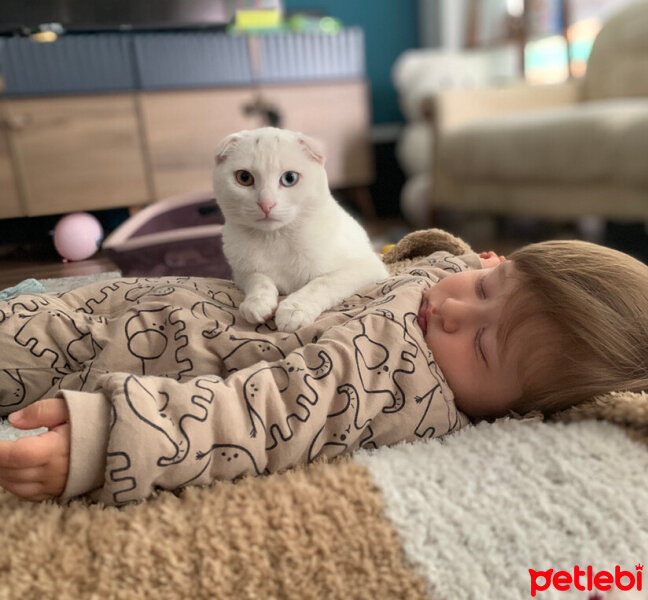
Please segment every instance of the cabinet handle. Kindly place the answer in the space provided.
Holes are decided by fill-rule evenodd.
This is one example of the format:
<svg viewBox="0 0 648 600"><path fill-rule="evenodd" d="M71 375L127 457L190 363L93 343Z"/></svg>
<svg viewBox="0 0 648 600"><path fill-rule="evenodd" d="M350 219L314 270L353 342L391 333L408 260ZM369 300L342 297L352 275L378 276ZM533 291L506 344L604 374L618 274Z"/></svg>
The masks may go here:
<svg viewBox="0 0 648 600"><path fill-rule="evenodd" d="M258 114L262 119L265 125L273 127L281 127L283 116L277 107L265 101L258 95L254 100L254 101L242 106L242 112L246 115L251 115Z"/></svg>

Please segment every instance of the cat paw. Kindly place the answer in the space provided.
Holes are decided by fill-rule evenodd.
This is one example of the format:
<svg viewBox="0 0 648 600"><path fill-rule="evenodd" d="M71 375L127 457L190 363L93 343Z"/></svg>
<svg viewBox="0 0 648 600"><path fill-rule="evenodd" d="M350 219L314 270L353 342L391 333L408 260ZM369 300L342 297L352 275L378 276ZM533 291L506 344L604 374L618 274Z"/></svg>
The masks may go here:
<svg viewBox="0 0 648 600"><path fill-rule="evenodd" d="M250 323L263 323L272 317L273 312L277 307L277 297L270 295L259 295L257 296L250 296L246 297L239 307L239 310L244 319Z"/></svg>
<svg viewBox="0 0 648 600"><path fill-rule="evenodd" d="M293 332L301 328L312 324L320 312L312 307L288 300L283 300L279 305L275 314L275 322L278 330L285 332Z"/></svg>

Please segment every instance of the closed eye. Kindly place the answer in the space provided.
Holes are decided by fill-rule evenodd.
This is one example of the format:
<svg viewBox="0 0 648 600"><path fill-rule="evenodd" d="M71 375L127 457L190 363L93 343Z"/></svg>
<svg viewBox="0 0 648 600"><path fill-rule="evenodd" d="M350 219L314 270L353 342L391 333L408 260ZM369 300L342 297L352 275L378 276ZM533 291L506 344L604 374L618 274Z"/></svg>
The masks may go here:
<svg viewBox="0 0 648 600"><path fill-rule="evenodd" d="M488 362L482 346L482 337L484 332L484 328L480 328L477 332L475 338L474 345L475 343L475 349L478 359L481 359L488 367Z"/></svg>
<svg viewBox="0 0 648 600"><path fill-rule="evenodd" d="M475 292L478 298L485 299L486 295L484 285L485 275L482 275L476 279L475 286Z"/></svg>
<svg viewBox="0 0 648 600"><path fill-rule="evenodd" d="M488 367L488 362L484 353L481 340L485 329L482 326L476 333L474 342L475 346L475 349L478 359L481 359ZM475 283L475 292L478 298L482 299L486 299L486 294L484 285L485 275L478 277Z"/></svg>

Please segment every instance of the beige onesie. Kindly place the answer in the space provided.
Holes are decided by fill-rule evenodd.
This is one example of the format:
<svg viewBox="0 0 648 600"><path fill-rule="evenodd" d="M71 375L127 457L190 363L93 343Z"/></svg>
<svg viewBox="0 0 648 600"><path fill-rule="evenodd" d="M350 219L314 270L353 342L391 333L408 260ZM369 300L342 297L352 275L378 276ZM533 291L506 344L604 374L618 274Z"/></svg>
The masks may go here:
<svg viewBox="0 0 648 600"><path fill-rule="evenodd" d="M247 324L237 312L243 295L230 281L202 278L125 279L99 282L58 296L27 294L0 304L0 415L5 415L39 399L57 395L67 400L71 426L71 468L63 499L89 493L92 499L114 506L143 499L158 489L176 489L244 475L263 475L324 456L331 457L358 449L440 436L464 426L469 420L455 408L452 395L427 346L416 319L423 291L448 274L480 266L477 255L458 257L438 251L403 273L362 290L321 315L315 323L290 334L276 331L273 321L260 325Z"/></svg>

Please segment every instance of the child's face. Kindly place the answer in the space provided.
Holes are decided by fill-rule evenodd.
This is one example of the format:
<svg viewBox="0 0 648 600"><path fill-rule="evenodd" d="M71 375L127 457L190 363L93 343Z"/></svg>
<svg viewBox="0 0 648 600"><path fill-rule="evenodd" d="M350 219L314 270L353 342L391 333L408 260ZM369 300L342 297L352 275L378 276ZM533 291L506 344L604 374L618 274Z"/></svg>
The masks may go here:
<svg viewBox="0 0 648 600"><path fill-rule="evenodd" d="M517 376L517 356L514 348L504 354L498 346L497 332L505 303L518 284L518 280L514 276L514 264L508 260L495 267L478 270L471 270L447 276L424 293L418 317L418 321L425 335L426 342L455 396L456 406L471 417L493 417L505 414L510 405L521 396L522 391Z"/></svg>

